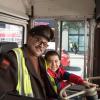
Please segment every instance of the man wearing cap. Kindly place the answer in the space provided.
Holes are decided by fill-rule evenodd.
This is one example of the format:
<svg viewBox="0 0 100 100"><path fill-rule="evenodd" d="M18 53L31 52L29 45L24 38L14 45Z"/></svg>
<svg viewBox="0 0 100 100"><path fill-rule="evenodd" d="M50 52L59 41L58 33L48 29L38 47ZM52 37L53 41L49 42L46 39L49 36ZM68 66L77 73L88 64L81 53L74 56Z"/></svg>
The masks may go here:
<svg viewBox="0 0 100 100"><path fill-rule="evenodd" d="M9 52L8 54L10 65L11 66L6 69L8 70L2 70L0 67L0 93L14 92L20 94L18 95L22 95L40 99L41 100L47 100L51 97L55 97L57 96L53 90L51 84L49 83L47 75L46 70L43 64L43 60L41 56L44 52L48 45L48 42L53 39L54 35L53 32L49 26L45 25L41 25L33 28L28 32L27 40L27 44L23 45L24 46L20 48L16 48L10 51Z"/></svg>

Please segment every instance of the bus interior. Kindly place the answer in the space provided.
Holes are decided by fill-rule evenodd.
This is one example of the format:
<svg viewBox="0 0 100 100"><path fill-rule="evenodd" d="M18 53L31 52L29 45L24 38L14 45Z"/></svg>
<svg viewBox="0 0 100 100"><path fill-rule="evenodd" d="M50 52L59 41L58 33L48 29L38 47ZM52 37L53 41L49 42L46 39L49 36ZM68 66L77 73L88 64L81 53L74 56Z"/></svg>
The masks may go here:
<svg viewBox="0 0 100 100"><path fill-rule="evenodd" d="M100 68L99 70L100 62L100 0L49 0L0 0L0 43L5 42L15 42L19 45L17 46L20 47L24 44L26 43L27 33L28 30L33 27L39 25L49 25L53 30L55 34L55 35L54 39L50 42L48 47L47 50L51 50L51 49L55 50L60 54L60 58L61 62L66 70L70 72L78 75L85 79L89 78L92 79L92 77L100 76ZM95 80L94 82L100 85L100 81L99 80ZM100 93L98 92L98 93L100 97Z"/></svg>

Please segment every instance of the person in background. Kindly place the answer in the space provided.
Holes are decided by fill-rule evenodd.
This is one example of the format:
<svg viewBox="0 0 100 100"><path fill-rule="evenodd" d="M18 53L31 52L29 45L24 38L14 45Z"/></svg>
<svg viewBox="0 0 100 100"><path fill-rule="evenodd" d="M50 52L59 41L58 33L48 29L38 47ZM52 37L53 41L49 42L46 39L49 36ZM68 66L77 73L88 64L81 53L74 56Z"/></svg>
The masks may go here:
<svg viewBox="0 0 100 100"><path fill-rule="evenodd" d="M72 52L73 52L73 43L72 41L69 45Z"/></svg>
<svg viewBox="0 0 100 100"><path fill-rule="evenodd" d="M84 80L80 77L74 74L70 73L69 73L65 70L63 68L60 64L60 60L59 55L56 51L52 50L53 51L49 51L45 54L45 58L47 66L47 72L50 80L55 91L55 92L59 94L59 93L61 90L62 89L67 85L71 83L69 82L73 83L85 86L85 87L98 86L95 84L93 84L89 82ZM66 92L65 94L64 92L64 96L67 96ZM66 80L68 81L65 81Z"/></svg>
<svg viewBox="0 0 100 100"><path fill-rule="evenodd" d="M0 68L0 93L5 94L11 92L11 93L15 93L19 95L22 95L31 97L42 100L49 100L49 98L57 98L57 95L54 90L53 90L48 78L46 71L46 69L43 63L44 63L44 60L42 59L42 55L48 46L48 42L53 39L54 35L54 34L51 28L47 25L40 25L35 27L30 30L29 31L27 35L27 43L25 44L20 48L15 48L11 50L7 53L7 55L9 58L8 63L10 63L10 66L6 69L8 70L2 70L2 68Z"/></svg>
<svg viewBox="0 0 100 100"><path fill-rule="evenodd" d="M77 43L74 42L73 47L73 51L76 55L78 51L78 47Z"/></svg>

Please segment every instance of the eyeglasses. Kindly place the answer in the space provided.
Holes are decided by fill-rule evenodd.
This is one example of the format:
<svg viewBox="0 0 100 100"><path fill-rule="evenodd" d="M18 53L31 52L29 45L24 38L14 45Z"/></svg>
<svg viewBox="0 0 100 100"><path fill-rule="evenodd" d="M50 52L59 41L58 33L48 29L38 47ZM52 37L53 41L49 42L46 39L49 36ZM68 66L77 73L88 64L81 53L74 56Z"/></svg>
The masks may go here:
<svg viewBox="0 0 100 100"><path fill-rule="evenodd" d="M43 41L40 37L35 37L33 40L33 42L37 44L38 45L43 45L43 47L47 48L48 47L48 43Z"/></svg>

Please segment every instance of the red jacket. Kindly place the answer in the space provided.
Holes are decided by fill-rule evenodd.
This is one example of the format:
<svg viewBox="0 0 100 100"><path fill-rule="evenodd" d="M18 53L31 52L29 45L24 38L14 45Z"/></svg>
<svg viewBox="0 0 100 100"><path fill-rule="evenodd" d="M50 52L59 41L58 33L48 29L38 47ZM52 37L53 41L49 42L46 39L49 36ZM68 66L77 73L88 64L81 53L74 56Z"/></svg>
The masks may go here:
<svg viewBox="0 0 100 100"><path fill-rule="evenodd" d="M79 85L83 84L83 79L80 77L74 74L69 73L61 67L60 66L56 72L54 72L49 68L48 67L47 71L50 77L51 76L53 78L54 78L56 86L57 86L58 94L62 88L63 88L71 82L72 83L79 84ZM66 81L65 82L65 80L66 80Z"/></svg>

